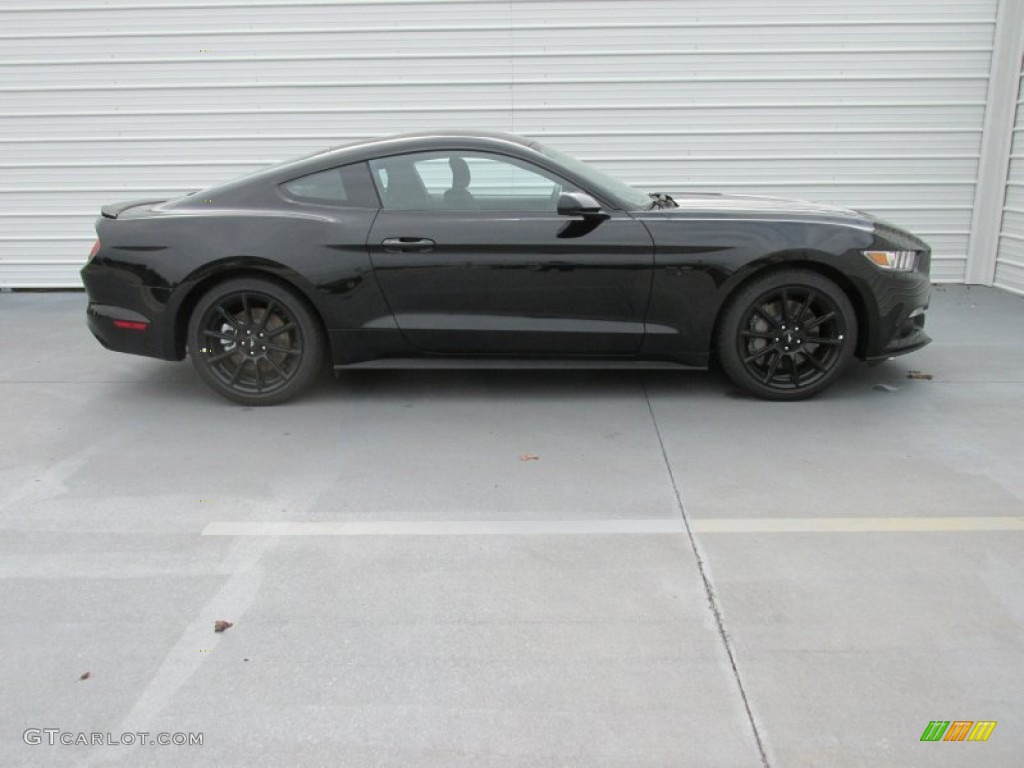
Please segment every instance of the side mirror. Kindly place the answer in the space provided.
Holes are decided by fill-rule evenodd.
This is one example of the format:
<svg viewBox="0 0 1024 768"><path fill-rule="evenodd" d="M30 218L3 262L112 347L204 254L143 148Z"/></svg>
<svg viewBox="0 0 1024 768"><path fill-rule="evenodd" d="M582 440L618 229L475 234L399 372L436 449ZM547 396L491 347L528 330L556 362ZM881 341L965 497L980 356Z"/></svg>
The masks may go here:
<svg viewBox="0 0 1024 768"><path fill-rule="evenodd" d="M608 214L602 212L600 203L591 196L582 192L562 192L558 199L557 210L558 215L608 218Z"/></svg>

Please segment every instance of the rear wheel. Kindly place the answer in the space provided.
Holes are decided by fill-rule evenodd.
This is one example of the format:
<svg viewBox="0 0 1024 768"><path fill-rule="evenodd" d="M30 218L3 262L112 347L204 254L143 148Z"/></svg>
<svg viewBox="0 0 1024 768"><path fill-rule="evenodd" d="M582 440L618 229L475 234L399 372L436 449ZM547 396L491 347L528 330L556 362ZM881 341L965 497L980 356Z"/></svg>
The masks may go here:
<svg viewBox="0 0 1024 768"><path fill-rule="evenodd" d="M742 287L725 308L716 341L719 359L724 370L733 382L750 393L769 400L797 400L813 396L832 384L853 355L857 338L856 312L845 294L834 282L815 272L797 269L786 269L770 273Z"/></svg>
<svg viewBox="0 0 1024 768"><path fill-rule="evenodd" d="M286 401L306 387L322 368L324 339L318 322L296 294L274 282L258 278L244 278L226 281L213 287L199 300L189 321L188 344L193 364L200 376L211 388L230 400L249 405L270 405Z"/></svg>

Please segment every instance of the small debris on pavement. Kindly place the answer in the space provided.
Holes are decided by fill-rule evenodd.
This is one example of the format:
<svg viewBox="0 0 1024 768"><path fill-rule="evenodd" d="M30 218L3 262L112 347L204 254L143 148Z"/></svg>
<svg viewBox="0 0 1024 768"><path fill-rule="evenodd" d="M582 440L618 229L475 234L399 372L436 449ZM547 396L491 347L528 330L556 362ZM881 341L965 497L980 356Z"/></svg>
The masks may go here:
<svg viewBox="0 0 1024 768"><path fill-rule="evenodd" d="M519 456L520 460L524 462L529 461L534 461L539 460L540 457L538 455L530 453L524 453Z"/></svg>
<svg viewBox="0 0 1024 768"><path fill-rule="evenodd" d="M224 620L216 620L214 626L214 631L218 633L223 632L233 626L232 622Z"/></svg>
<svg viewBox="0 0 1024 768"><path fill-rule="evenodd" d="M89 679L91 676L91 672L87 671L83 673L79 676L79 681L83 681Z"/></svg>
<svg viewBox="0 0 1024 768"><path fill-rule="evenodd" d="M907 374L908 379L930 380L934 379L933 374L920 372L922 371L910 370Z"/></svg>
<svg viewBox="0 0 1024 768"><path fill-rule="evenodd" d="M898 390L898 387L893 386L885 384L880 383L875 385L871 388L878 391L890 392L894 392Z"/></svg>

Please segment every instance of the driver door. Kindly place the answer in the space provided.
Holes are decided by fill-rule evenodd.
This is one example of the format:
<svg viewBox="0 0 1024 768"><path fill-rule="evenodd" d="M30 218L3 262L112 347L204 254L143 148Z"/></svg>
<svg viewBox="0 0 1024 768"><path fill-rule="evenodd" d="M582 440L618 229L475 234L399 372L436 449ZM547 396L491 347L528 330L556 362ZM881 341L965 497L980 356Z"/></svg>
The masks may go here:
<svg viewBox="0 0 1024 768"><path fill-rule="evenodd" d="M424 351L444 354L553 355L631 355L640 349L652 280L653 242L645 227L624 212L607 210L605 219L559 216L556 203L562 191L576 191L574 186L519 158L485 152L453 150L400 155L369 161L383 204L369 235L368 245L376 276L401 332L409 342Z"/></svg>

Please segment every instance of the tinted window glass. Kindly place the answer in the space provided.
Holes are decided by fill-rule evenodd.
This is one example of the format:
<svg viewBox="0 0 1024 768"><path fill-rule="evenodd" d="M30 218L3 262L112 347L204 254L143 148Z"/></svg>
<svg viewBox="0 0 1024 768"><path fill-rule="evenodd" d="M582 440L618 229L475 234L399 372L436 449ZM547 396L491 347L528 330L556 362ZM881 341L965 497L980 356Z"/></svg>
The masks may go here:
<svg viewBox="0 0 1024 768"><path fill-rule="evenodd" d="M607 190L634 208L648 208L652 199L645 193L591 166L576 158L554 149L545 146L539 143L530 145L536 150L559 162L586 182L593 185L599 189Z"/></svg>
<svg viewBox="0 0 1024 768"><path fill-rule="evenodd" d="M408 210L506 210L552 212L556 210L558 197L562 191L575 191L574 187L550 174L525 162L487 153L444 151L395 156L371 161L370 166L385 208Z"/></svg>
<svg viewBox="0 0 1024 768"><path fill-rule="evenodd" d="M335 202L347 202L348 196L342 178L340 169L331 169L300 178L284 184L285 189L294 197Z"/></svg>
<svg viewBox="0 0 1024 768"><path fill-rule="evenodd" d="M361 163L322 171L304 176L284 183L281 186L290 197L306 201L355 207L378 207L378 202L365 166Z"/></svg>

